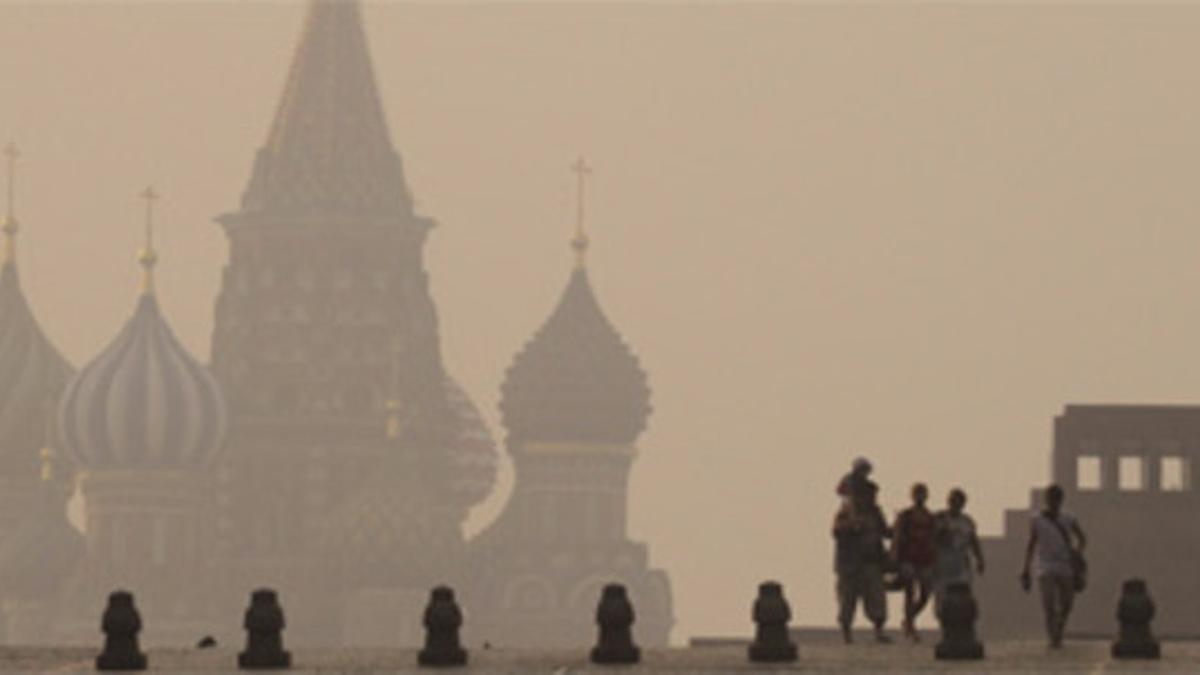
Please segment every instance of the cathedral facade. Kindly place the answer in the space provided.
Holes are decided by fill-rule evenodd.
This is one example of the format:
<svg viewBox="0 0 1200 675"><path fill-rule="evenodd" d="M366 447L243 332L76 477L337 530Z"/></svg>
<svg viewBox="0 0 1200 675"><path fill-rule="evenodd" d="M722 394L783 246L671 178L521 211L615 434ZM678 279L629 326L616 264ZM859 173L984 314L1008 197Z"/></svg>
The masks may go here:
<svg viewBox="0 0 1200 675"><path fill-rule="evenodd" d="M158 305L154 283L153 192L147 191L147 241L139 257L146 275L127 324L105 349L76 373L41 331L21 292L16 267L16 218L5 220L6 253L0 279L0 476L0 574L8 642L93 642L104 595L120 586L134 592L145 616L147 642L184 645L207 633L233 640L250 590L275 587L288 613L288 640L300 644L415 645L421 634L418 620L431 585L447 582L462 589L470 636L498 645L587 643L597 591L605 583L622 580L643 609L644 643L665 645L673 618L666 574L649 569L645 546L629 540L625 531L626 481L650 408L645 372L600 310L582 263L585 237L574 242L580 260L559 306L508 371L502 413L517 477L514 493L499 519L472 541L462 535L467 512L494 491L499 451L478 409L444 365L422 249L436 222L416 212L401 158L390 140L357 1L313 0L267 141L257 153L239 207L218 217L230 244L215 306L210 365L201 364L180 345ZM66 522L65 502L77 489L86 515L82 534Z"/></svg>

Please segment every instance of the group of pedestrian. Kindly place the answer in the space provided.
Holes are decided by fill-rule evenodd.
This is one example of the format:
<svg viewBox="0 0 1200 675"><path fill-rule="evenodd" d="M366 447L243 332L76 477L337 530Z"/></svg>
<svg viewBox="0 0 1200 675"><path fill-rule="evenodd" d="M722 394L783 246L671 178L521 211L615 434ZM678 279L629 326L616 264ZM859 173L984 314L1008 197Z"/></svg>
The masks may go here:
<svg viewBox="0 0 1200 675"><path fill-rule="evenodd" d="M873 625L876 642L892 642L886 631L888 589L904 592L903 634L912 641L919 641L916 619L932 599L935 613L939 613L946 589L955 584L971 585L976 575L982 575L987 568L974 521L965 511L968 495L958 487L948 492L945 509L935 512L928 507L929 489L923 482L911 486L911 505L899 512L890 524L878 502L879 487L871 478L871 461L859 457L836 487L841 503L833 523L839 626L846 644L853 642L852 624L859 603ZM1075 592L1082 589L1086 568L1081 552L1087 541L1077 521L1062 511L1063 490L1054 484L1045 491L1045 509L1033 517L1025 563L1019 579L1028 593L1035 574L1041 594L1050 646L1059 648Z"/></svg>

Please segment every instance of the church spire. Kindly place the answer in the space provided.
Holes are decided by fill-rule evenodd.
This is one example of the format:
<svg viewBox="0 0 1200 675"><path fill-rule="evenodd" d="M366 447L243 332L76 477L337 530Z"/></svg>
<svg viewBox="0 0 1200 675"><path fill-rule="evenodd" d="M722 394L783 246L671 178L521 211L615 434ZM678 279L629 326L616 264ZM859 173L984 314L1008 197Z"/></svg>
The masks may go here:
<svg viewBox="0 0 1200 675"><path fill-rule="evenodd" d="M6 185L6 213L2 227L4 238L3 266L8 267L14 266L16 262L16 236L19 230L19 226L14 213L16 170L16 163L20 156L19 148L13 143L9 143L4 149L4 154L7 166Z"/></svg>
<svg viewBox="0 0 1200 675"><path fill-rule="evenodd" d="M392 145L374 75L358 0L311 0L299 45L265 146L259 151L250 183L243 197L243 211L283 215L406 215L412 212L411 198L405 185L401 160Z"/></svg>

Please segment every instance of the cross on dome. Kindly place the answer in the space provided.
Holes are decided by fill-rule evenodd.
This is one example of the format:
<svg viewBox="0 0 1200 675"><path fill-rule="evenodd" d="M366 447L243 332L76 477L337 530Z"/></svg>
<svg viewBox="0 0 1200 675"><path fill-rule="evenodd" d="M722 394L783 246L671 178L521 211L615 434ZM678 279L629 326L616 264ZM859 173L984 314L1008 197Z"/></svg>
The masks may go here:
<svg viewBox="0 0 1200 675"><path fill-rule="evenodd" d="M571 166L572 172L576 174L577 186L577 206L575 230L575 234L571 242L571 247L575 251L578 266L583 267L585 263L585 258L590 242L585 230L585 200L586 182L593 170L582 155Z"/></svg>
<svg viewBox="0 0 1200 675"><path fill-rule="evenodd" d="M154 246L154 207L160 196L151 185L140 193L140 197L146 202L145 217L144 244L138 255L138 260L143 268L142 293L152 294L154 290L154 284L153 271L158 259Z"/></svg>

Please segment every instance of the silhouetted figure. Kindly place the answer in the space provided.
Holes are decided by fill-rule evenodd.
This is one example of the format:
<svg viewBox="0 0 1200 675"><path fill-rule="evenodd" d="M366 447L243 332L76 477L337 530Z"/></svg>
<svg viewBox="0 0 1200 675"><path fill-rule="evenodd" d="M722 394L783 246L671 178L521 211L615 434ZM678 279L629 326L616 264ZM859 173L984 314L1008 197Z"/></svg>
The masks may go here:
<svg viewBox="0 0 1200 675"><path fill-rule="evenodd" d="M865 614L874 626L876 641L883 643L892 641L884 632L887 610L882 570L888 556L882 541L891 534L877 502L878 486L868 481L863 492L857 495L853 504L843 504L834 520L836 589L839 605L838 621L842 631L844 641L848 644L852 642L852 627L857 604L861 598Z"/></svg>
<svg viewBox="0 0 1200 675"><path fill-rule="evenodd" d="M956 584L965 584L970 588L976 574L982 575L985 570L985 563L974 520L964 511L968 496L961 488L955 488L948 492L946 509L936 514L934 583L935 603L935 614L940 611L941 604L949 587Z"/></svg>
<svg viewBox="0 0 1200 675"><path fill-rule="evenodd" d="M238 667L245 669L258 669L289 668L291 664L291 654L283 649L282 632L285 627L284 614L274 590L266 589L259 589L252 592L250 605L244 614L244 627L247 632L247 641L246 648L238 657Z"/></svg>
<svg viewBox="0 0 1200 675"><path fill-rule="evenodd" d="M777 582L770 581L760 584L757 597L753 609L753 619L756 625L755 641L749 647L749 659L754 662L791 662L797 659L797 646L791 641L788 629L788 624L791 618L790 606L783 594L782 586Z"/></svg>
<svg viewBox="0 0 1200 675"><path fill-rule="evenodd" d="M851 470L839 481L836 491L843 500L843 505L853 506L856 498L866 493L870 482L869 478L873 468L871 462L864 457L857 457L852 464Z"/></svg>
<svg viewBox="0 0 1200 675"><path fill-rule="evenodd" d="M596 614L596 620L599 627L599 636L597 644L591 653L591 662L599 664L630 664L640 662L640 650L632 641L632 626L635 620L635 614L624 586L619 584L609 584L604 587Z"/></svg>
<svg viewBox="0 0 1200 675"><path fill-rule="evenodd" d="M1160 657L1160 645L1152 636L1151 623L1156 611L1155 604L1148 592L1145 581L1140 579L1131 579L1124 581L1117 611L1120 630L1118 639L1112 646L1112 657L1122 659L1156 659Z"/></svg>
<svg viewBox="0 0 1200 675"><path fill-rule="evenodd" d="M894 525L893 551L899 570L899 578L903 585L904 595L904 621L902 627L905 635L915 642L920 641L916 629L916 618L927 604L934 588L936 555L935 540L937 521L935 516L926 506L929 494L927 486L918 482L911 489L912 506L899 513Z"/></svg>
<svg viewBox="0 0 1200 675"><path fill-rule="evenodd" d="M135 606L132 594L127 591L115 591L109 595L108 602L102 618L102 630L105 635L104 651L96 658L96 670L145 670L147 666L147 658L139 649L138 634L142 627L141 617Z"/></svg>
<svg viewBox="0 0 1200 675"><path fill-rule="evenodd" d="M1052 648L1061 647L1068 618L1072 608L1075 593L1083 589L1086 578L1086 565L1081 553L1086 544L1086 538L1076 519L1062 510L1064 491L1059 485L1052 484L1044 492L1045 509L1033 517L1023 568L1020 578L1023 589L1027 592L1031 589L1031 563L1036 552L1036 574L1041 595L1047 634Z"/></svg>
<svg viewBox="0 0 1200 675"><path fill-rule="evenodd" d="M418 663L422 666L461 666L467 663L468 653L461 647L459 632L463 622L462 612L455 599L453 590L445 586L438 586L431 591L430 599L424 614L423 622L426 630L425 647L418 653Z"/></svg>
<svg viewBox="0 0 1200 675"><path fill-rule="evenodd" d="M217 640L212 635L206 635L199 640L196 645L196 649L207 649L217 647Z"/></svg>
<svg viewBox="0 0 1200 675"><path fill-rule="evenodd" d="M976 639L975 624L978 617L978 608L969 585L963 581L947 586L942 602L939 618L942 629L942 638L935 649L936 659L958 660L981 659L984 655L983 645Z"/></svg>

